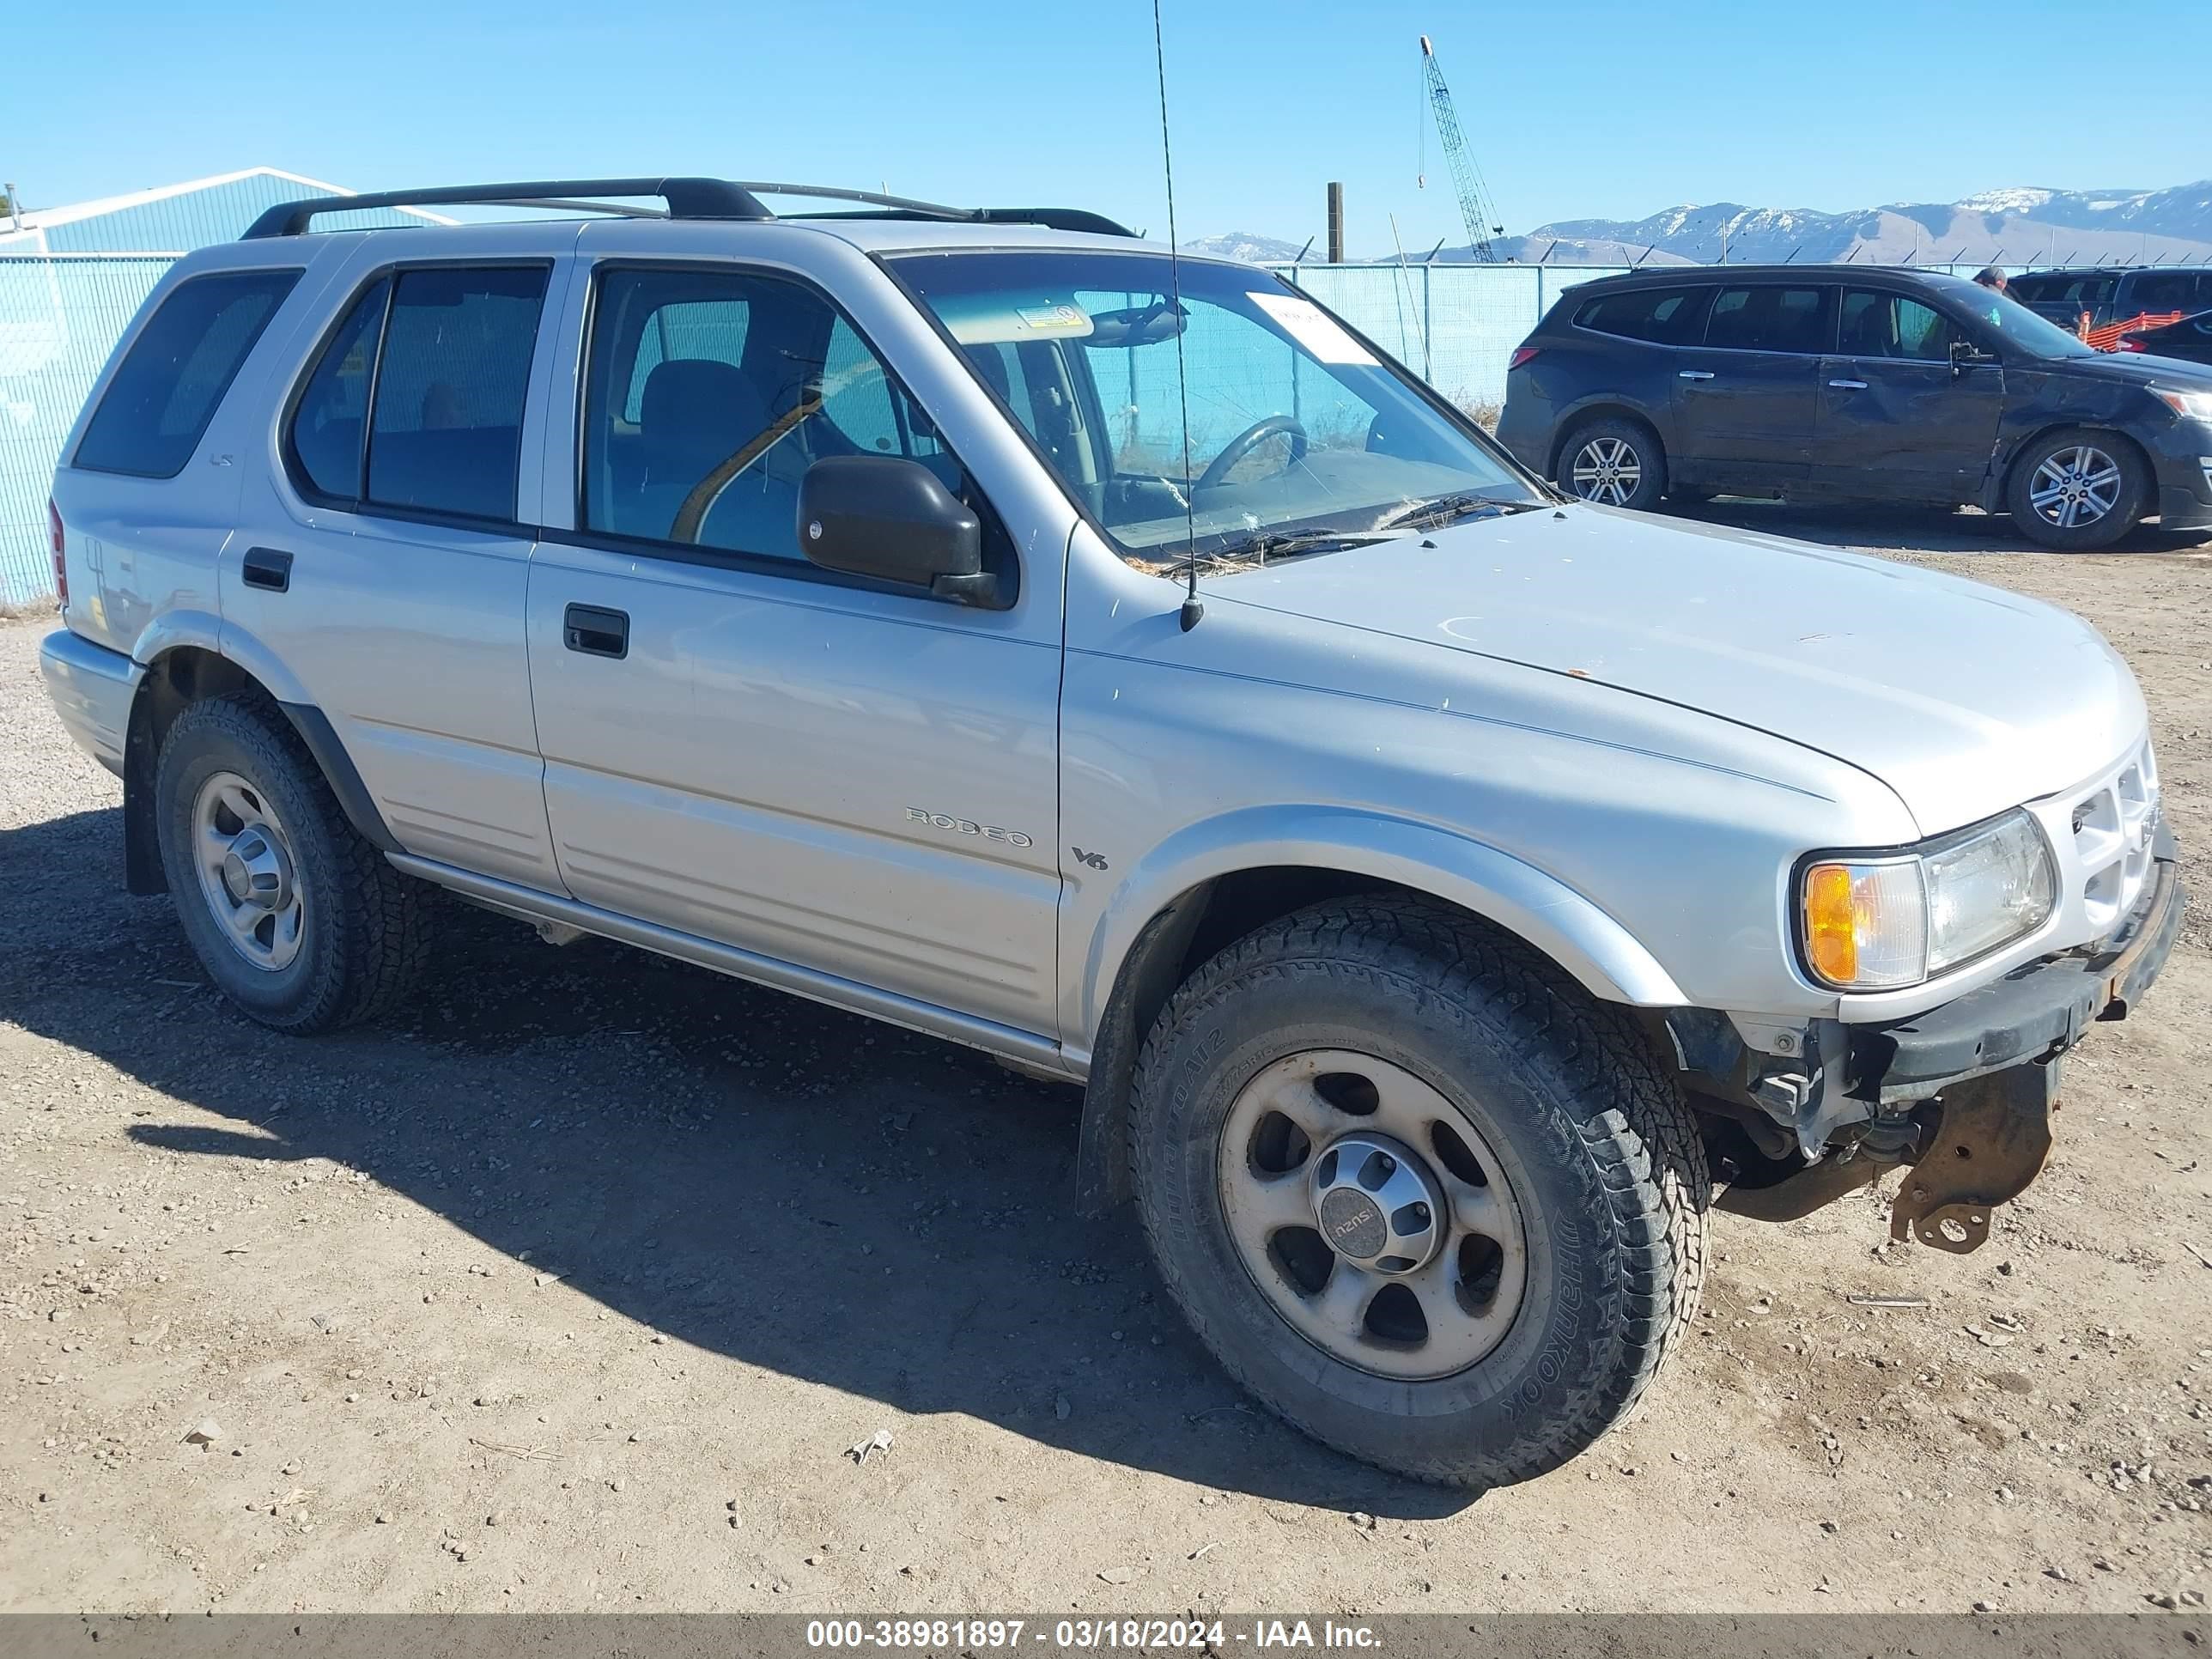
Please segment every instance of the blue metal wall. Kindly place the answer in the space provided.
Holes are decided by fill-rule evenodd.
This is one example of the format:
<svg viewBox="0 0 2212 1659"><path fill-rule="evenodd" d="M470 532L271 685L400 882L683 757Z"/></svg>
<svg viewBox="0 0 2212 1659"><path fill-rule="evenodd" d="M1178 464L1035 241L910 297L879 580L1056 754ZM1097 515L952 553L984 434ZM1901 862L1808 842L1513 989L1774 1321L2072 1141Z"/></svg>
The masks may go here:
<svg viewBox="0 0 2212 1659"><path fill-rule="evenodd" d="M275 204L331 193L283 176L257 174L49 227L44 234L47 252L185 252L237 239L262 211ZM328 216L317 222L318 229L359 228L423 223L422 217L380 210Z"/></svg>
<svg viewBox="0 0 2212 1659"><path fill-rule="evenodd" d="M138 307L173 262L169 257L141 255L69 258L0 258L0 605L21 605L52 592L46 504L60 448L94 381Z"/></svg>

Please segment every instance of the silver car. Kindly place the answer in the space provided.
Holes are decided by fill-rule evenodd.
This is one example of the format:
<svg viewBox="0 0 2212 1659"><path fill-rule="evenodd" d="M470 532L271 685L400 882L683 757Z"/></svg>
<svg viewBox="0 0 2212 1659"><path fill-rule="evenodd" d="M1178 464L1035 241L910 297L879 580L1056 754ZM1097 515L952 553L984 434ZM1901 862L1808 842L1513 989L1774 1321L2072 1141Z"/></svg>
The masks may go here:
<svg viewBox="0 0 2212 1659"><path fill-rule="evenodd" d="M1165 1284L1220 1362L1267 1405L1327 1443L1408 1475L1479 1486L1532 1477L1579 1453L1637 1402L1695 1311L1710 1204L1788 1218L1900 1169L1894 1235L1971 1250L2045 1157L2060 1056L2096 1020L2126 1014L2162 966L2183 909L2143 702L2127 665L2078 619L2024 598L1899 565L1565 500L1322 307L1259 269L1169 253L1073 210L958 210L842 191L806 216L772 216L757 186L680 179L556 182L324 200L273 210L245 240L186 257L149 298L88 403L54 484L64 627L44 647L53 700L76 737L122 777L131 889L169 893L205 971L251 1018L320 1032L388 1008L434 940L440 890L568 938L596 933L986 1050L1024 1072L1085 1085L1075 1200L1091 1212L1134 1198ZM373 204L545 200L566 217L316 234L313 215Z"/></svg>

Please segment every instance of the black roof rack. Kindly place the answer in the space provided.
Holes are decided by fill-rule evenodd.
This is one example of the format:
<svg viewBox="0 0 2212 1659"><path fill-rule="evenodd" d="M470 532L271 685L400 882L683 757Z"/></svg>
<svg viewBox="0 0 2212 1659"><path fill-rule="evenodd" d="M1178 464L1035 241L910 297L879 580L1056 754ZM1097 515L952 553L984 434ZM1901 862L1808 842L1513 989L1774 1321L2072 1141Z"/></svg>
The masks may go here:
<svg viewBox="0 0 2212 1659"><path fill-rule="evenodd" d="M249 240L306 234L318 216L347 211L439 205L531 206L632 216L665 216L673 219L766 221L777 217L758 198L761 194L799 196L861 204L864 210L803 216L930 220L952 222L1032 224L1048 228L1123 236L1134 234L1111 219L1084 210L1052 208L963 208L834 186L727 180L697 177L514 182L310 198L277 204L264 211L243 234ZM659 197L665 210L635 207L595 198Z"/></svg>
<svg viewBox="0 0 2212 1659"><path fill-rule="evenodd" d="M633 216L641 211L581 198L602 197L658 197L665 203L668 217L766 221L775 216L744 187L715 179L673 177L527 182L437 187L307 199L278 204L266 210L243 233L246 240L304 234L318 215L399 207L458 204L580 208Z"/></svg>

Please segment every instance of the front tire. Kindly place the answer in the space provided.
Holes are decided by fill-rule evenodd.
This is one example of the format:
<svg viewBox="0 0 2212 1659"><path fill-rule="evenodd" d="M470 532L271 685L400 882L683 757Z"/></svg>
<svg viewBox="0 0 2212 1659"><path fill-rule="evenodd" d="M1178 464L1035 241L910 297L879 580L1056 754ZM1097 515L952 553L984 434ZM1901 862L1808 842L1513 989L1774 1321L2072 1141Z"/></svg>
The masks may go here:
<svg viewBox="0 0 2212 1659"><path fill-rule="evenodd" d="M2020 456L2008 481L2006 504L2021 532L2044 545L2063 550L2092 550L2112 544L2133 528L2147 511L2150 483L2148 470L2131 444L2110 434L2089 429L2066 429L2045 435Z"/></svg>
<svg viewBox="0 0 2212 1659"><path fill-rule="evenodd" d="M1251 933L1205 965L1169 1000L1149 1036L1136 1078L1132 1168L1147 1238L1168 1290L1223 1367L1273 1410L1322 1442L1380 1467L1429 1481L1480 1487L1533 1479L1579 1454L1634 1407L1695 1310L1702 1274L1708 1181L1701 1146L1680 1095L1630 1025L1527 949L1417 902L1357 898L1304 910Z"/></svg>
<svg viewBox="0 0 2212 1659"><path fill-rule="evenodd" d="M1639 511L1656 511L1668 491L1667 464L1662 447L1656 433L1638 422L1607 416L1585 422L1571 432L1560 449L1557 483L1566 491L1592 504L1620 507Z"/></svg>
<svg viewBox="0 0 2212 1659"><path fill-rule="evenodd" d="M194 702L179 714L167 734L155 771L156 824L163 870L188 940L209 976L245 1013L271 1028L303 1034L334 1030L381 1012L401 998L428 951L424 894L353 830L301 740L279 712L263 699L238 694Z"/></svg>

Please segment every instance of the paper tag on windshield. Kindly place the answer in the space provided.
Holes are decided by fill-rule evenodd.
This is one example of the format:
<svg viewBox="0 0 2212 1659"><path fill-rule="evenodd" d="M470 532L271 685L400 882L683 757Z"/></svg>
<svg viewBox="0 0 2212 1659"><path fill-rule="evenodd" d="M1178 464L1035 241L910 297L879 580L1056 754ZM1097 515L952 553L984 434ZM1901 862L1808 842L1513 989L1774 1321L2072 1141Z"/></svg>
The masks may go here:
<svg viewBox="0 0 2212 1659"><path fill-rule="evenodd" d="M1339 325L1310 301L1281 293L1249 292L1247 296L1323 363L1374 366L1378 360Z"/></svg>
<svg viewBox="0 0 2212 1659"><path fill-rule="evenodd" d="M1036 307L1016 307L1015 315L1031 329L1040 331L1065 331L1088 334L1092 331L1091 319L1074 304L1059 303Z"/></svg>

